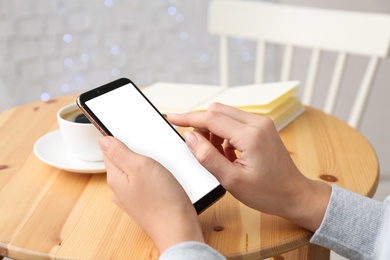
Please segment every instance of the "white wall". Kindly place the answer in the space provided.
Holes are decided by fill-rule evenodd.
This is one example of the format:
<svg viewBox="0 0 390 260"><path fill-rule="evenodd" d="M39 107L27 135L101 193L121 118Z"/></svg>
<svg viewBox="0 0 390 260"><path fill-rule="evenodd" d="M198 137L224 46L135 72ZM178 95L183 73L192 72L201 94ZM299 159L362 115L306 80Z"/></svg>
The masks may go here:
<svg viewBox="0 0 390 260"><path fill-rule="evenodd" d="M207 33L207 8L209 0L186 1L182 0L61 0L54 1L37 0L0 0L0 111L27 102L86 90L122 76L131 78L139 85L147 85L157 81L183 82L209 84L218 84L218 38ZM390 173L390 110L387 103L390 96L390 60L386 59L380 66L366 114L363 121L361 131L371 142L378 153L383 173ZM255 43L239 38L231 40L233 84L244 84L253 82L253 68L255 53ZM390 13L390 0L278 0L284 3L350 10ZM277 71L273 69L277 65L278 49L272 47L268 57L269 68L266 75L269 81L277 80ZM343 105L348 103L350 90L355 86L353 77L346 80L343 99L337 112L343 119L346 110ZM304 66L307 62L308 54L305 50L300 50L298 54L301 59L293 72L296 79L304 79ZM334 56L330 54L324 56L325 65L321 67L320 83L325 85L328 70L332 67ZM350 62L358 61L357 67L350 68L357 77L364 68L366 60L359 57L353 57Z"/></svg>

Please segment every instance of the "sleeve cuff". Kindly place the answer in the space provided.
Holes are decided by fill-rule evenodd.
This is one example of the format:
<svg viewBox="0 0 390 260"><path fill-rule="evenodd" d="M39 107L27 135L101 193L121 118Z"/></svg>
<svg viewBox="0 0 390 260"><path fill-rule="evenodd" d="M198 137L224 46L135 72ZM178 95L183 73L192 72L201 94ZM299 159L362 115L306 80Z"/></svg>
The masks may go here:
<svg viewBox="0 0 390 260"><path fill-rule="evenodd" d="M346 190L335 185L332 185L332 194L322 223L311 239L310 242L330 249L350 259L377 259L378 249L376 245L382 231L387 212L386 205L382 203Z"/></svg>
<svg viewBox="0 0 390 260"><path fill-rule="evenodd" d="M173 246L168 249L160 256L159 260L195 260L202 259L215 260L223 260L227 259L214 249L208 245L203 243L198 242L194 242L185 242L177 244Z"/></svg>

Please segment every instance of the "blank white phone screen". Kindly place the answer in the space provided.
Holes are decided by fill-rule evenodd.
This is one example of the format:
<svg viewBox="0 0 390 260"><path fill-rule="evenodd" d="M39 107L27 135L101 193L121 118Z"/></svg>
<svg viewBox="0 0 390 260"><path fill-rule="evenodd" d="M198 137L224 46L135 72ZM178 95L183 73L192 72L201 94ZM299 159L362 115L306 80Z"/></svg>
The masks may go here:
<svg viewBox="0 0 390 260"><path fill-rule="evenodd" d="M110 132L114 136L126 144L129 148L135 152L152 158L159 162L171 172L182 186L187 193L193 204L219 185L218 180L200 164L189 150L186 144L139 92L136 88L130 83L85 102L88 107Z"/></svg>

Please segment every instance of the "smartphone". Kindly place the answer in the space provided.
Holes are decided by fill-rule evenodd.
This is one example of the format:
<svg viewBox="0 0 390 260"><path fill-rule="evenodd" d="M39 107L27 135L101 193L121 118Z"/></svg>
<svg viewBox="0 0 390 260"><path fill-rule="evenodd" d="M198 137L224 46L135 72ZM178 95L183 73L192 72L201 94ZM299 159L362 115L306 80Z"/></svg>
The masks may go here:
<svg viewBox="0 0 390 260"><path fill-rule="evenodd" d="M98 129L102 134L113 136L120 140L131 150L142 155L150 157L157 161L170 171L182 186L186 192L198 213L200 213L224 195L226 191L220 184L217 179L200 164L193 155L185 143L184 139L147 98L135 84L130 80L126 78L122 78L114 81L81 94L77 99L77 104L86 116Z"/></svg>

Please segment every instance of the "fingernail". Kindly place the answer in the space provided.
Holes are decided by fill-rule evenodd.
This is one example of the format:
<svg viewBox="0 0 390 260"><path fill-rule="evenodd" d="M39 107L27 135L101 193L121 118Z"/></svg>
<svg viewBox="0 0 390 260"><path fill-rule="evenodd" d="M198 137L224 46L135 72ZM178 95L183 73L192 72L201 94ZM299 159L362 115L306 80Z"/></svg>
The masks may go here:
<svg viewBox="0 0 390 260"><path fill-rule="evenodd" d="M198 143L199 141L196 135L192 132L184 132L184 135L186 142L190 149L194 149Z"/></svg>
<svg viewBox="0 0 390 260"><path fill-rule="evenodd" d="M100 146L102 150L107 150L109 147L111 143L111 141L109 137L104 136L100 138L99 141Z"/></svg>

